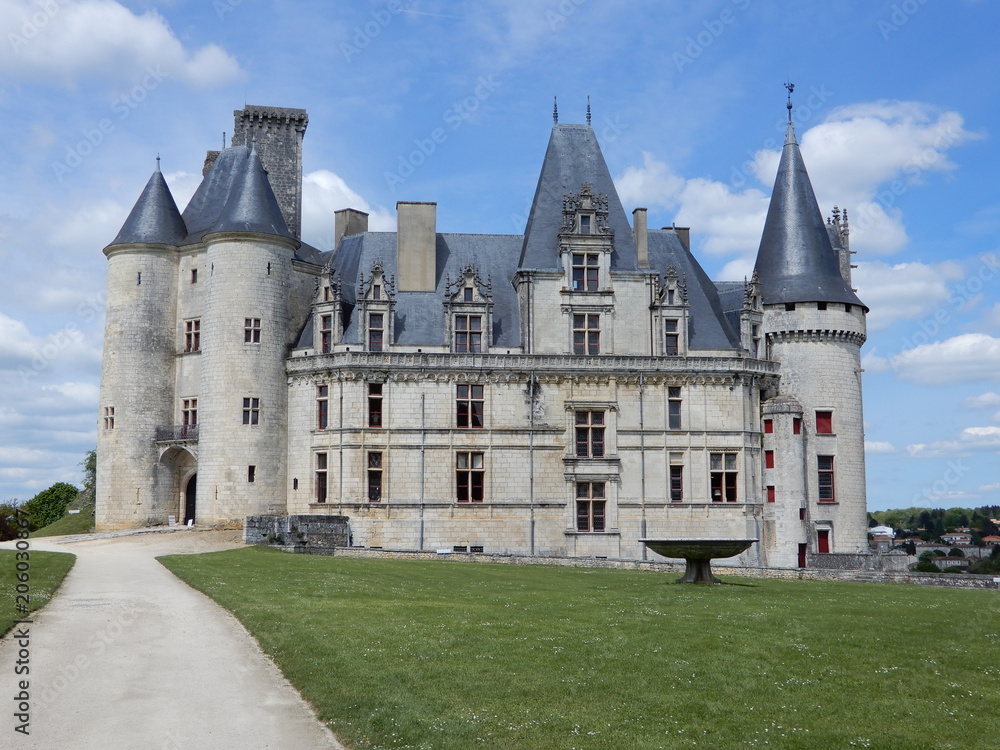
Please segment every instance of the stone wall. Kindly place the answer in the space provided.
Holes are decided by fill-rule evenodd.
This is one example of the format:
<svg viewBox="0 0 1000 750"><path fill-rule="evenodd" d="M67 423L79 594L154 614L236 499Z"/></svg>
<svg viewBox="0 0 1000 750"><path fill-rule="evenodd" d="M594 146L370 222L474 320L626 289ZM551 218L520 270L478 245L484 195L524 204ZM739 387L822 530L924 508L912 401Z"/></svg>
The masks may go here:
<svg viewBox="0 0 1000 750"><path fill-rule="evenodd" d="M256 515L246 517L244 525L244 543L252 545L269 545L295 552L307 552L317 554L332 554L333 548L346 548L350 542L350 530L347 516L294 515L290 516Z"/></svg>
<svg viewBox="0 0 1000 750"><path fill-rule="evenodd" d="M772 579L890 583L970 589L1000 589L993 576L965 574L933 574L887 571L800 569L775 569L751 567L730 567L714 562L713 569L717 575L745 578L767 578ZM653 571L682 574L685 568L684 563L613 559L553 557L423 552L366 549L350 547L336 550L335 555L359 558L428 560L435 559L463 562L484 562L504 564L546 565Z"/></svg>

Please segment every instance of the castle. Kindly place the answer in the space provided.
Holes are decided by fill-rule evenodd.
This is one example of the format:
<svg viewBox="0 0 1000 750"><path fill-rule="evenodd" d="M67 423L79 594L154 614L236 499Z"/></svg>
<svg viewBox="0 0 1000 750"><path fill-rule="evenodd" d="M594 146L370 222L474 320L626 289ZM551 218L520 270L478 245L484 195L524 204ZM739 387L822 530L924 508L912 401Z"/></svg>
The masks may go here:
<svg viewBox="0 0 1000 750"><path fill-rule="evenodd" d="M232 147L208 154L202 183L181 214L158 167L106 253L108 292L98 438L97 525L101 530L166 524L169 517L201 524L237 522L253 514L346 515L356 547L644 559L643 537L750 537L760 539L736 563L781 568L803 567L823 555L866 551L866 501L860 348L866 339L866 308L853 291L846 213L822 219L790 120L752 280L712 283L691 252L688 228L649 229L644 208L625 213L590 122L553 125L524 235L439 233L434 203L399 201L397 232L368 232L368 214L347 207L335 214L336 250L324 253L301 241L302 141L309 120L304 110L249 106L237 112Z"/></svg>

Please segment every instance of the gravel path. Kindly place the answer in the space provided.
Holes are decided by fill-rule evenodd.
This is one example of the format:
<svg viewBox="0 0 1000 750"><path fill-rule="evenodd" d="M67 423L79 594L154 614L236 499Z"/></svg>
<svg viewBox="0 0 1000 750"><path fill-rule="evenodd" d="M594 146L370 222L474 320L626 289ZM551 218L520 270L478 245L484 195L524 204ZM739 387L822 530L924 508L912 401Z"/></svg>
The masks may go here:
<svg viewBox="0 0 1000 750"><path fill-rule="evenodd" d="M2 747L79 750L154 750L290 748L302 749L343 748L235 618L206 597L180 581L153 559L164 554L202 552L240 547L239 532L180 530L162 533L88 535L83 542L56 537L31 540L31 549L73 552L78 559L55 599L34 615L30 630L30 737L14 732L13 699L20 678L13 672L18 651L14 629L0 643L0 695L4 696L1 727Z"/></svg>

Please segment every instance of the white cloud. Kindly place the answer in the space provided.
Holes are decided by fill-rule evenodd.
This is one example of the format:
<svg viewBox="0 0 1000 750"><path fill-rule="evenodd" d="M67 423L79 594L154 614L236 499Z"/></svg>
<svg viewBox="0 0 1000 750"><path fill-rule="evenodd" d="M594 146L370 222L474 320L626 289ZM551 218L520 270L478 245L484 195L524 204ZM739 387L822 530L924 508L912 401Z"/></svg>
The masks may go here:
<svg viewBox="0 0 1000 750"><path fill-rule="evenodd" d="M896 448L890 442L882 441L869 441L865 440L865 452L872 454L890 454L896 452Z"/></svg>
<svg viewBox="0 0 1000 750"><path fill-rule="evenodd" d="M827 214L836 205L849 208L852 248L873 256L899 252L909 241L898 204L900 197L923 180L925 173L949 171L956 167L946 156L950 149L980 137L964 129L962 117L956 112L945 112L925 103L879 101L838 108L831 112L826 121L806 130L798 140L822 211ZM643 165L627 167L615 181L624 204L676 210L676 223L689 226L704 252L714 255L738 255L723 269L723 278L742 278L752 266L768 205L768 194L759 189L702 178L683 178L649 152L643 152ZM780 151L758 150L747 168L768 191L772 188L780 157ZM909 283L923 275L928 282L932 267L909 263ZM938 263L948 279L954 270ZM941 283L935 294L947 291Z"/></svg>
<svg viewBox="0 0 1000 750"><path fill-rule="evenodd" d="M881 440L865 440L865 453L896 453L896 447L891 443Z"/></svg>
<svg viewBox="0 0 1000 750"><path fill-rule="evenodd" d="M352 208L369 213L369 230L374 231L394 231L396 226L395 215L384 207L380 206L374 208L359 194L348 186L340 176L328 170L319 170L303 175L303 239L321 250L331 250L334 242L334 211L346 208Z"/></svg>
<svg viewBox="0 0 1000 750"><path fill-rule="evenodd" d="M962 278L962 268L958 263L946 262L931 265L915 262L890 265L881 261L867 261L859 264L852 277L861 298L872 309L867 319L869 331L884 329L900 320L917 319L929 315L942 308L949 300L950 292L948 282Z"/></svg>
<svg viewBox="0 0 1000 750"><path fill-rule="evenodd" d="M987 392L978 396L970 397L964 400L962 405L967 408L974 409L988 409L1000 406L1000 394L993 392Z"/></svg>
<svg viewBox="0 0 1000 750"><path fill-rule="evenodd" d="M160 78L178 79L200 87L214 86L231 81L241 75L240 66L234 58L216 45L210 44L195 50L187 49L162 16L153 10L138 15L114 0L48 0L41 2L26 0L0 0L0 37L5 41L0 47L0 64L8 73L16 71L20 80L47 81L69 86L97 76L121 83L133 84L153 72Z"/></svg>
<svg viewBox="0 0 1000 750"><path fill-rule="evenodd" d="M929 444L913 444L906 446L906 452L910 457L919 458L932 458L963 455L979 451L993 452L1000 451L1000 426L981 426L964 428L956 440L948 440L936 441Z"/></svg>
<svg viewBox="0 0 1000 750"><path fill-rule="evenodd" d="M977 333L968 333L942 341L919 346L889 358L890 365L898 373L900 378L927 385L936 385L983 380L995 380L1000 369L1000 339Z"/></svg>

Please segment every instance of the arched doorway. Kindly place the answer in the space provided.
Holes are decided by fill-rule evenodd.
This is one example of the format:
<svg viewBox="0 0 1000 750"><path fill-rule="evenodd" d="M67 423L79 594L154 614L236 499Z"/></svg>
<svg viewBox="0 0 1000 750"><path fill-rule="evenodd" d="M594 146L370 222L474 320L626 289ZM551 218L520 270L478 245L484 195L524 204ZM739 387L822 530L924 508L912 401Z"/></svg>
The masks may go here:
<svg viewBox="0 0 1000 750"><path fill-rule="evenodd" d="M196 514L196 498L197 472L189 478L185 491L185 502L184 521L185 525L190 521L194 521Z"/></svg>

